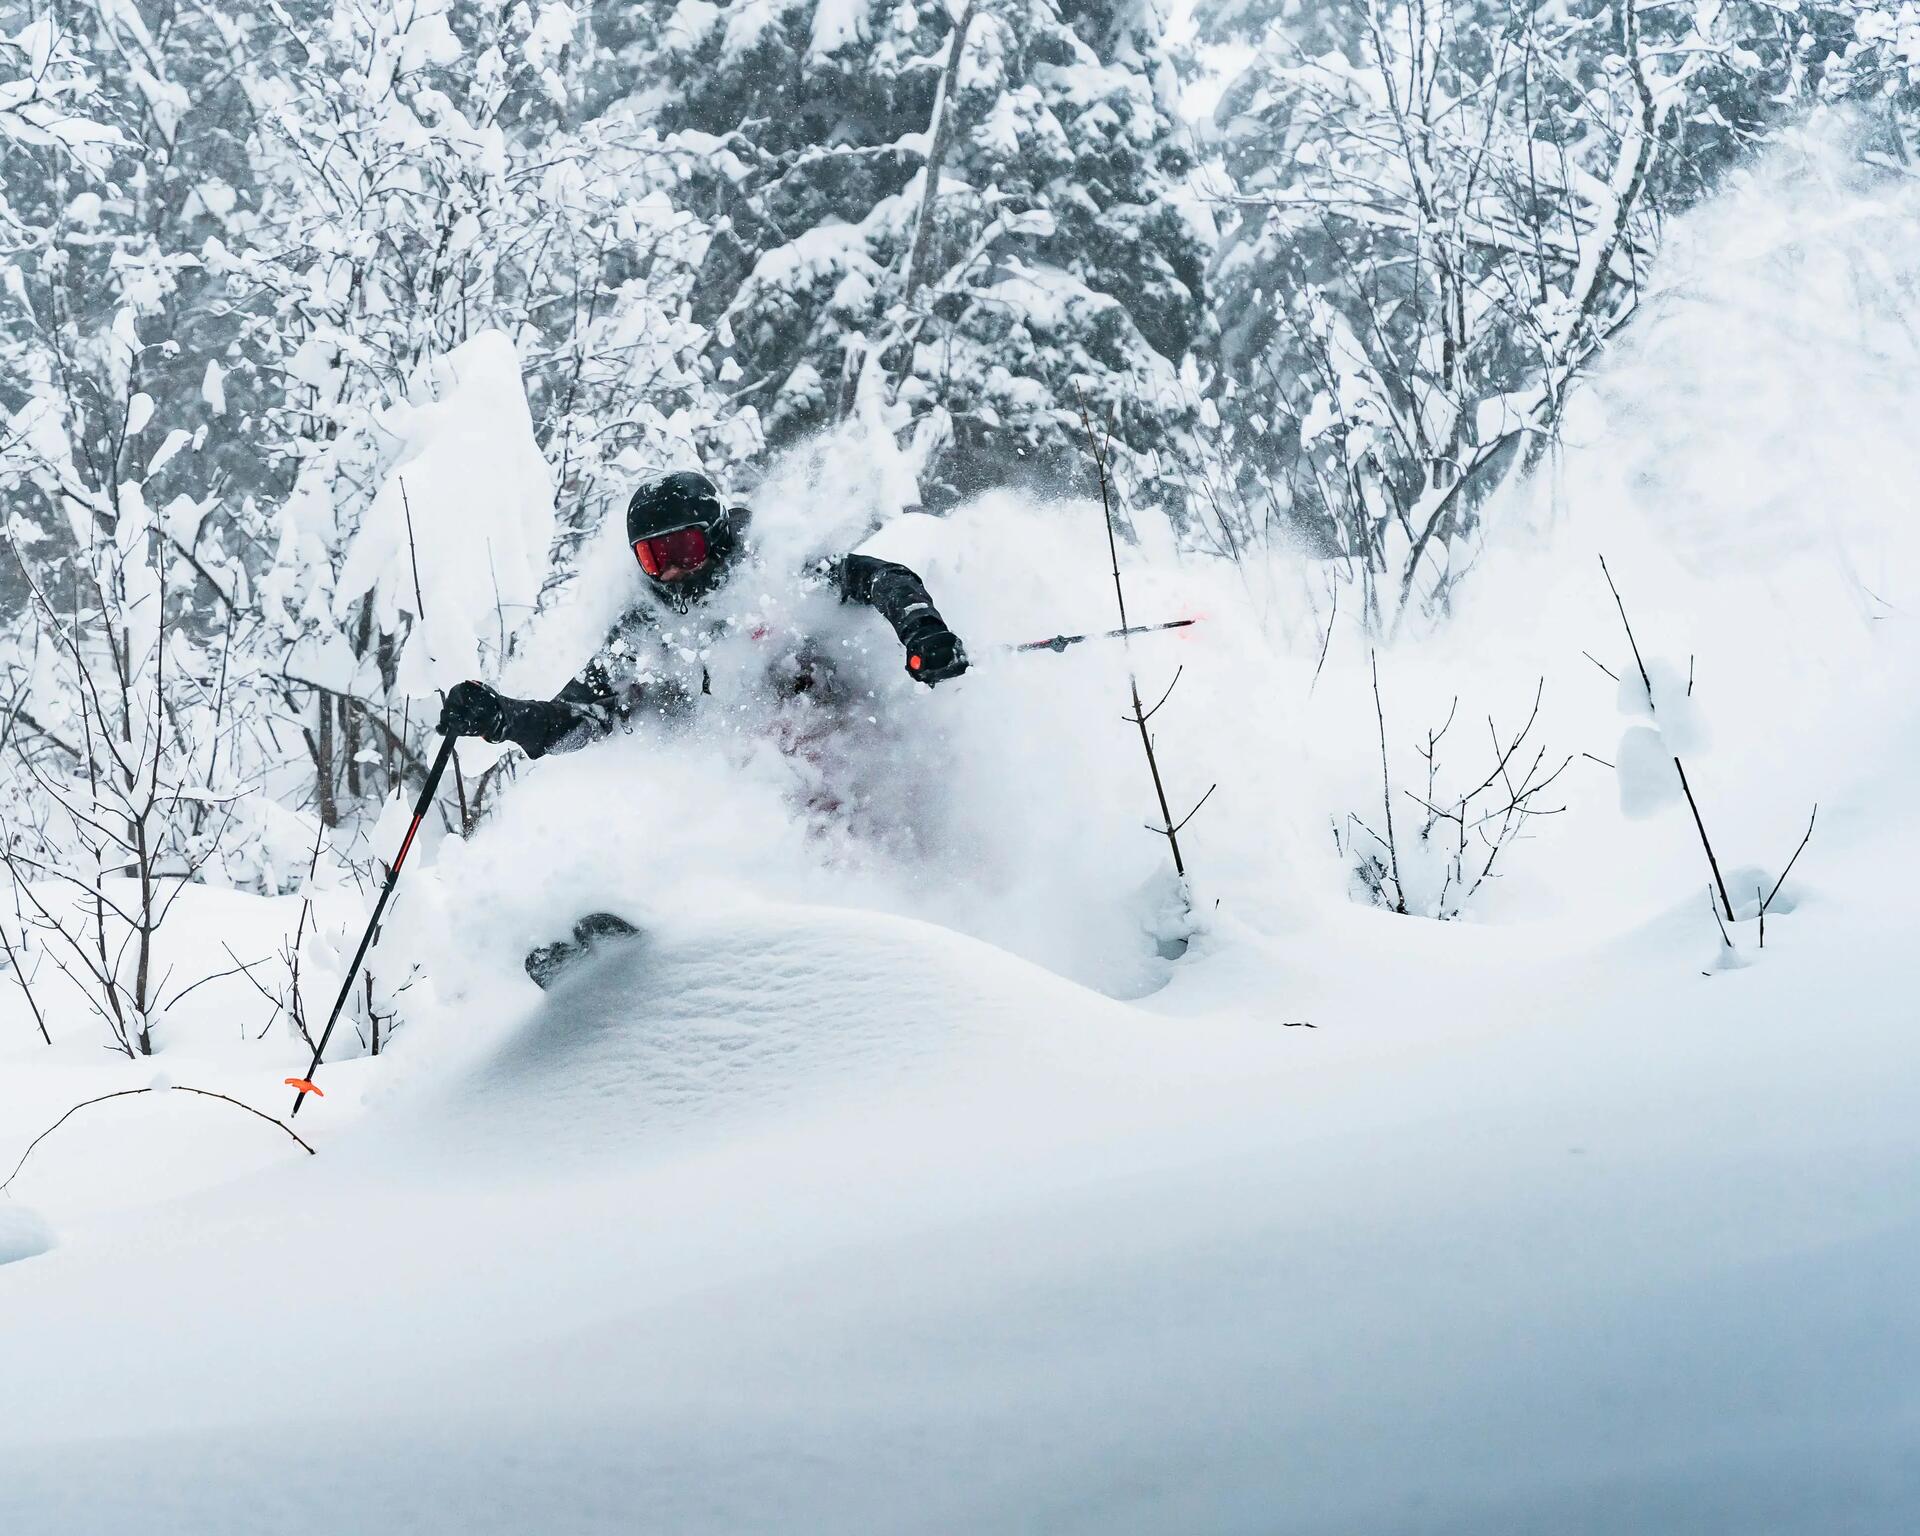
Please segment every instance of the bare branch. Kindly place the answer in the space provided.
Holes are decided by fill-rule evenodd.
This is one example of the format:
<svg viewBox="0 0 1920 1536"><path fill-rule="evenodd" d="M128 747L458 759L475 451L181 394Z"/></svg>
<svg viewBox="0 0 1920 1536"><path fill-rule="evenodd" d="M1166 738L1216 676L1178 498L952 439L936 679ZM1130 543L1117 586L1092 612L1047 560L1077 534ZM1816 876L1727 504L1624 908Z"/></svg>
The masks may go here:
<svg viewBox="0 0 1920 1536"><path fill-rule="evenodd" d="M1807 830L1785 868L1773 887L1761 904L1762 918L1779 891L1812 836L1818 809L1817 802L1811 814Z"/></svg>
<svg viewBox="0 0 1920 1536"><path fill-rule="evenodd" d="M4 1193L17 1178L35 1149L80 1110L115 1099L149 1094L179 1091L225 1102L279 1128L311 1156L317 1155L315 1149L287 1124L249 1105L221 1093L182 1085L172 1085L164 1088L148 1087L117 1091L85 1100L72 1106L30 1143L7 1179L0 1183L0 1193Z"/></svg>
<svg viewBox="0 0 1920 1536"><path fill-rule="evenodd" d="M1383 785L1383 801L1387 830L1386 846L1389 853L1391 873L1395 888L1394 910L1403 914L1407 911L1404 890L1399 870L1391 810L1391 797L1392 793L1388 763L1383 709L1378 680L1377 653L1370 649L1370 662L1379 731L1379 739Z"/></svg>

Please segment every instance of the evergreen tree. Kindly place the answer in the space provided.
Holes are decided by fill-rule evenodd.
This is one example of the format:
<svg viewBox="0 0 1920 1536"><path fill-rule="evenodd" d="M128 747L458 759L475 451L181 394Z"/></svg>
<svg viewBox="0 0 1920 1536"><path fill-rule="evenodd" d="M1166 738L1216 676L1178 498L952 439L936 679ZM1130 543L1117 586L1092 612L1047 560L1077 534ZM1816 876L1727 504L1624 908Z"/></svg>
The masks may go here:
<svg viewBox="0 0 1920 1536"><path fill-rule="evenodd" d="M626 7L602 7L595 24L618 38L641 82L631 107L704 157L693 204L714 225L694 314L717 333L713 361L725 386L760 408L772 445L790 443L847 415L864 385L904 409L922 455L924 496L933 505L999 483L1085 486L1086 454L1078 401L1113 435L1128 488L1177 502L1196 402L1190 357L1208 341L1204 286L1210 227L1185 185L1192 158L1173 111L1174 71L1165 52L1157 7L1137 0L910 0L882 5L871 0L685 0L662 22L633 24Z"/></svg>

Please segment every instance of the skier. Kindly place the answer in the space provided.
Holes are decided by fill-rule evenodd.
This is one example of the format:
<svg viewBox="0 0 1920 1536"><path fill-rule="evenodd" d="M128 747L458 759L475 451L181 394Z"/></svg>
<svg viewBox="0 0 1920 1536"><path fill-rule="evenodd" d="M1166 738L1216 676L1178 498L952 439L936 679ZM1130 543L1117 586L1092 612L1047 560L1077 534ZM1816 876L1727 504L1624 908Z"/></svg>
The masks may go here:
<svg viewBox="0 0 1920 1536"><path fill-rule="evenodd" d="M669 718L687 714L712 684L699 644L688 648L662 629L660 614L638 604L622 615L590 663L551 700L510 698L479 681L461 682L449 691L438 726L440 733L516 744L531 758L577 749L630 725L645 711ZM627 508L627 538L648 588L672 611L685 616L697 642L715 640L739 619L716 600L749 553L747 508L723 508L715 484L702 473L683 471L652 478L637 489ZM963 644L942 619L919 576L904 566L854 553L816 562L802 579L836 592L841 602L871 606L886 619L905 650L907 675L928 687L961 676L969 667ZM602 938L628 936L636 930L612 914L592 914L575 927L574 941L544 946L527 956L527 971L543 987ZM822 666L804 646L772 657L772 681L794 694L815 690Z"/></svg>
<svg viewBox="0 0 1920 1536"><path fill-rule="evenodd" d="M449 692L438 727L442 734L514 743L533 758L577 749L628 724L646 707L668 716L685 713L694 703L691 681L671 667L672 646L658 634L658 620L646 608L634 607L621 617L592 661L551 700L509 699L478 680L459 683ZM726 616L707 610L746 552L747 509L723 509L713 482L701 473L681 471L649 480L636 491L627 508L627 537L647 584L671 609L722 629ZM905 649L908 675L928 687L961 676L969 667L963 644L942 619L919 576L904 566L854 553L816 563L806 577L836 589L841 601L870 605L886 619ZM814 669L804 658L786 681L795 692L813 687ZM699 691L709 691L710 681L702 667Z"/></svg>

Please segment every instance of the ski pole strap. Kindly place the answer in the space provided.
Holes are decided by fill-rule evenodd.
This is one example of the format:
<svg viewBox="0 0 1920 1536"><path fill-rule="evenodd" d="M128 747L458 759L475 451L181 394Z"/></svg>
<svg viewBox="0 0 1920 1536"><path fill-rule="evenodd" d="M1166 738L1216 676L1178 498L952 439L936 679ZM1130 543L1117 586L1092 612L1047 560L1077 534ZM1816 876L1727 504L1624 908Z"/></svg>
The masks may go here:
<svg viewBox="0 0 1920 1536"><path fill-rule="evenodd" d="M296 1088L296 1096L291 1113L296 1116L308 1093L319 1093L313 1082L332 1034L347 1002L363 961L373 942L403 866L423 822L431 807L442 778L455 750L457 738L450 735L444 737L419 796L409 826L391 865L370 920L343 980L339 993L314 1052L309 1069L300 1080L288 1079Z"/></svg>
<svg viewBox="0 0 1920 1536"><path fill-rule="evenodd" d="M1188 627L1198 623L1198 617L1191 617L1161 623L1131 626L1107 631L1055 636L1051 638L1012 645L1007 648L1016 654L1046 650L1057 653L1065 651L1069 646L1091 640L1116 638Z"/></svg>

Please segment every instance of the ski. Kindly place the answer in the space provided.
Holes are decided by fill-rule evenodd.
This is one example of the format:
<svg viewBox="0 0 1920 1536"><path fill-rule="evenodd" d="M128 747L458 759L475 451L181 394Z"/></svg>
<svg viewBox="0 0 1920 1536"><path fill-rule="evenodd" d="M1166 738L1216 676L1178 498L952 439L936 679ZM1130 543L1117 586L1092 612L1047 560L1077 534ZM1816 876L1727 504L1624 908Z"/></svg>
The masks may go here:
<svg viewBox="0 0 1920 1536"><path fill-rule="evenodd" d="M599 912L582 917L573 927L571 940L562 940L535 948L525 957L524 967L530 979L543 990L550 990L565 974L574 971L594 954L612 944L638 937L641 930L615 914Z"/></svg>

